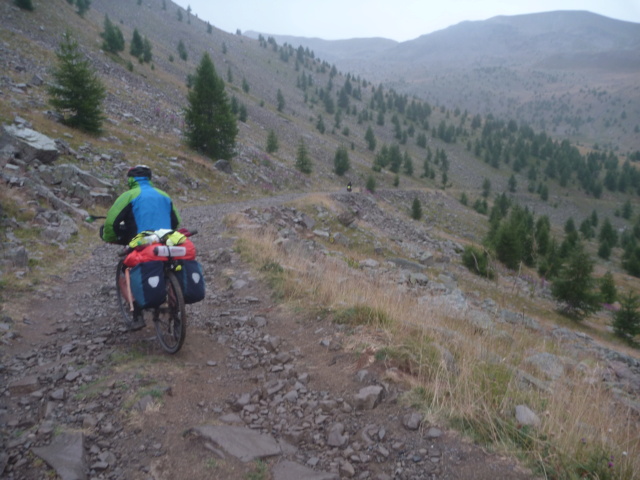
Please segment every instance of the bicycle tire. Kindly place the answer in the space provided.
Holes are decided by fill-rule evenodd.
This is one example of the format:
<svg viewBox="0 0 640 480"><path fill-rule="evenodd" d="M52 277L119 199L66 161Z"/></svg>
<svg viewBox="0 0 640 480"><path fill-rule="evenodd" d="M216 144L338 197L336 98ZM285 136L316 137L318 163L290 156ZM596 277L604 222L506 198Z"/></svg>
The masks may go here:
<svg viewBox="0 0 640 480"><path fill-rule="evenodd" d="M154 314L153 318L156 332L156 336L161 346L167 353L174 354L178 352L183 345L186 335L186 311L183 294L178 280L172 272L167 272L165 276L166 293L167 293L165 302L159 307L153 309Z"/></svg>
<svg viewBox="0 0 640 480"><path fill-rule="evenodd" d="M116 273L116 287L117 297L121 318L127 329L131 329L136 316L142 314L137 308L134 300L134 310L131 311L129 303L123 293L124 286L122 285L125 281L124 277L126 268L122 259L118 263Z"/></svg>

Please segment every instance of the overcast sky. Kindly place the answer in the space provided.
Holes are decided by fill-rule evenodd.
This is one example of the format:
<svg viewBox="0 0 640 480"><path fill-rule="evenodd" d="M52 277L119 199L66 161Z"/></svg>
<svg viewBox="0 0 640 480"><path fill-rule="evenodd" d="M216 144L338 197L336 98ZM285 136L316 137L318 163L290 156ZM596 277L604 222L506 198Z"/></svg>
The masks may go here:
<svg viewBox="0 0 640 480"><path fill-rule="evenodd" d="M585 10L612 18L640 23L640 0L406 0L172 0L185 9L190 6L194 15L229 33L252 30L267 34L315 37L329 40L359 38L380 37L401 41L411 40L428 33L468 20L484 20L499 15L515 15L560 10Z"/></svg>

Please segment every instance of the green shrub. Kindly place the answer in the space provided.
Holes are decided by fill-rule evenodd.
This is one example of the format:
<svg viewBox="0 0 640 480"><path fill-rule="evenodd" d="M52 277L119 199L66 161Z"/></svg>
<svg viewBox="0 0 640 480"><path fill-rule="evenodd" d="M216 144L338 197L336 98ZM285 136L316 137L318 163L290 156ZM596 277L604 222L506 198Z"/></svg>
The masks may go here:
<svg viewBox="0 0 640 480"><path fill-rule="evenodd" d="M478 275L491 279L495 278L495 273L490 267L490 260L488 252L473 246L466 246L462 255L462 264L472 272Z"/></svg>

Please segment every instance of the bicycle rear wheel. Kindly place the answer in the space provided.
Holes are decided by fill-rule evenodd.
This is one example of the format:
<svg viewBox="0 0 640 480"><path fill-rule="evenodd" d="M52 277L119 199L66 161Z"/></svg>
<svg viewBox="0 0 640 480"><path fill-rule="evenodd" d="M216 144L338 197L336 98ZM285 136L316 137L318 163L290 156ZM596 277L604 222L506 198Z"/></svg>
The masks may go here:
<svg viewBox="0 0 640 480"><path fill-rule="evenodd" d="M186 336L186 310L182 290L178 281L173 273L167 273L165 278L166 290L166 300L162 305L154 310L154 321L157 339L164 350L169 353L173 354L179 351L183 344Z"/></svg>
<svg viewBox="0 0 640 480"><path fill-rule="evenodd" d="M142 317L142 311L137 306L134 300L132 298L133 310L131 309L131 305L127 297L130 290L127 289L125 272L127 268L124 264L122 259L117 264L116 279L116 286L117 298L122 320L128 329L132 329L133 325Z"/></svg>

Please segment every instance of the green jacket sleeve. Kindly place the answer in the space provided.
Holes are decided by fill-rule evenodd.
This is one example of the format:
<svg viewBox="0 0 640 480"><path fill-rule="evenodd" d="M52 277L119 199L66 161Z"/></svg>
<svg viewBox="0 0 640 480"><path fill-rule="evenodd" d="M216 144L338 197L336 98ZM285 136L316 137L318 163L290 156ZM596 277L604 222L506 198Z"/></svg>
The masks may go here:
<svg viewBox="0 0 640 480"><path fill-rule="evenodd" d="M120 195L108 212L106 217L102 234L102 238L104 242L114 243L119 241L114 229L114 223L116 219L120 214L129 204L133 198L132 191L130 190Z"/></svg>

